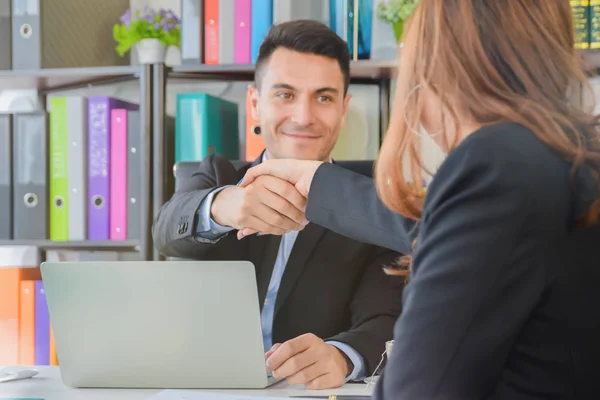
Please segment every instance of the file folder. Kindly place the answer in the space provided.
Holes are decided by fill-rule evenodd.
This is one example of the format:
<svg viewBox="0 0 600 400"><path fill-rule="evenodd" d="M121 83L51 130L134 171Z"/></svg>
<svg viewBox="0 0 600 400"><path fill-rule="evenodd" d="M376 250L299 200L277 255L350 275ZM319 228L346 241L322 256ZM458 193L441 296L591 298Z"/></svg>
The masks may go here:
<svg viewBox="0 0 600 400"><path fill-rule="evenodd" d="M204 19L204 64L219 64L219 27L220 29L219 20L219 0L205 0L204 5L204 11L203 15Z"/></svg>
<svg viewBox="0 0 600 400"><path fill-rule="evenodd" d="M144 160L143 156L143 149L141 149L141 134L140 115L139 111L128 111L127 116L127 139L128 153L127 168L127 178L128 182L127 189L127 239L141 239L140 231L141 213L140 203L141 191L141 182L140 178Z"/></svg>
<svg viewBox="0 0 600 400"><path fill-rule="evenodd" d="M43 112L34 112L32 113L19 113L14 115L13 157L14 207L14 239L46 239L48 235L47 155L47 114Z"/></svg>
<svg viewBox="0 0 600 400"><path fill-rule="evenodd" d="M210 154L218 154L230 160L239 160L239 152L238 104L206 93L179 93L176 97L175 162L188 161L200 161Z"/></svg>
<svg viewBox="0 0 600 400"><path fill-rule="evenodd" d="M235 21L235 13L236 9L235 0L219 0L219 15L218 32L219 38L218 42L219 54L219 64L233 64L235 59Z"/></svg>
<svg viewBox="0 0 600 400"><path fill-rule="evenodd" d="M273 23L273 0L252 0L251 21L251 63L255 64L259 53L260 47Z"/></svg>
<svg viewBox="0 0 600 400"><path fill-rule="evenodd" d="M35 312L36 316L35 323L35 365L50 365L50 320L48 307L44 288L44 284L42 280L40 280L35 283L36 292L35 301Z"/></svg>
<svg viewBox="0 0 600 400"><path fill-rule="evenodd" d="M19 364L24 365L35 365L35 297L36 292L35 284L36 280L23 280L20 282L19 327Z"/></svg>
<svg viewBox="0 0 600 400"><path fill-rule="evenodd" d="M12 207L12 178L11 174L12 166L12 146L11 141L12 135L11 118L10 114L0 115L0 221L3 221L0 225L0 240L7 240L12 239L13 212Z"/></svg>
<svg viewBox="0 0 600 400"><path fill-rule="evenodd" d="M49 238L53 241L68 241L69 215L68 216L69 201L68 178L69 173L75 169L69 163L68 152L68 140L67 123L68 119L67 110L67 101L66 97L54 97L50 99L49 130L49 182Z"/></svg>
<svg viewBox="0 0 600 400"><path fill-rule="evenodd" d="M329 0L330 9L329 10L329 27L348 43L348 47L352 60L356 61L360 59L369 59L371 54L373 14L373 0Z"/></svg>
<svg viewBox="0 0 600 400"><path fill-rule="evenodd" d="M234 60L236 64L249 64L251 60L251 28L252 18L251 14L252 8L250 0L236 0L235 5L235 31L234 35L235 43L235 49ZM220 26L220 30L225 28Z"/></svg>
<svg viewBox="0 0 600 400"><path fill-rule="evenodd" d="M8 70L12 69L12 33L11 4L11 0L0 0L0 70Z"/></svg>
<svg viewBox="0 0 600 400"><path fill-rule="evenodd" d="M182 0L181 7L182 11L181 26L181 56L182 64L200 64L204 62L204 0Z"/></svg>
<svg viewBox="0 0 600 400"><path fill-rule="evenodd" d="M0 261L0 293L2 296L2 301L0 301L0 365L14 365L19 364L19 339L20 295L21 282L25 280L39 279L39 271L34 268L8 267L2 258Z"/></svg>
<svg viewBox="0 0 600 400"><path fill-rule="evenodd" d="M273 0L273 16L272 20L274 24L288 21L304 19L312 19L324 23L325 25L329 25L329 3L325 0L304 0L300 1L296 0Z"/></svg>
<svg viewBox="0 0 600 400"><path fill-rule="evenodd" d="M68 240L73 241L84 241L87 237L87 164L88 156L87 137L88 133L87 126L87 98L83 96L69 96L67 99L67 133L68 147L67 149L69 168L67 183L69 192L68 197Z"/></svg>
<svg viewBox="0 0 600 400"><path fill-rule="evenodd" d="M109 213L109 227L110 231L109 236L109 240L125 240L127 236L127 196L128 176L122 172L128 170L128 158L127 129L128 125L127 118L127 110L116 108L111 110L110 164L109 187L110 206Z"/></svg>
<svg viewBox="0 0 600 400"><path fill-rule="evenodd" d="M250 89L248 87L246 95L246 123L245 146L245 160L251 162L259 157L265 149L264 139L256 132L256 128L260 128L260 120L255 120L252 116L252 101Z"/></svg>
<svg viewBox="0 0 600 400"><path fill-rule="evenodd" d="M89 96L88 101L88 167L87 174L88 182L87 207L88 229L87 240L110 240L110 168L111 110L117 108L136 110L140 107L136 104L106 96Z"/></svg>

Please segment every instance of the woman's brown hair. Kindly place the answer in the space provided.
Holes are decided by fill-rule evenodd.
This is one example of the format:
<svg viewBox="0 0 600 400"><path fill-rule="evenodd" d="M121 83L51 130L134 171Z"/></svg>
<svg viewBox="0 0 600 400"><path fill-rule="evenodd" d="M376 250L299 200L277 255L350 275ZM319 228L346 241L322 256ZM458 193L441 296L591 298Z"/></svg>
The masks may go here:
<svg viewBox="0 0 600 400"><path fill-rule="evenodd" d="M425 195L422 184L423 171L427 172L420 154L419 137L412 132L420 129L419 122L425 106L421 90L412 90L419 85L432 91L443 104L444 119L459 127L458 115L463 112L474 118L476 123L484 125L502 122L516 122L529 129L543 142L554 149L573 165L574 170L585 164L597 179L600 175L600 147L599 118L593 115L593 93L580 56L574 47L574 28L570 3L565 0L421 0L406 27L405 36L406 44L401 52L393 116L381 150L375 173L379 196L389 208L409 218L420 219ZM600 211L600 200L593 203L585 220L587 225L597 222ZM450 151L458 145L457 139L445 145ZM404 171L407 163L411 171Z"/></svg>

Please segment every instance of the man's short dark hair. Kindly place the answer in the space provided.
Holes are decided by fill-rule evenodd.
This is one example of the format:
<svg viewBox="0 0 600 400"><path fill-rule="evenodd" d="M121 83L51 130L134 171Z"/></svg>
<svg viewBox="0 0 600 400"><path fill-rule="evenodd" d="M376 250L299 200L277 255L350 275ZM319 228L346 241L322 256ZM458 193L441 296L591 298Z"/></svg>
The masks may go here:
<svg viewBox="0 0 600 400"><path fill-rule="evenodd" d="M294 20L276 24L271 27L260 47L256 62L255 73L255 83L258 89L260 85L262 69L269 60L274 51L281 47L298 52L318 55L337 60L344 77L344 92L347 92L350 81L350 58L347 43L326 25L315 20Z"/></svg>

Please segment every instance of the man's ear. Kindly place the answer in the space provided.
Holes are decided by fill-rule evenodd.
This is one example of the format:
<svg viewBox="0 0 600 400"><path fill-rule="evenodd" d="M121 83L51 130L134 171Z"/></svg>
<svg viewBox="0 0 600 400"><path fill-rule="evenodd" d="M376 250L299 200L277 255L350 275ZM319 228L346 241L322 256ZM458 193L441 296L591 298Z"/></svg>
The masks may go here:
<svg viewBox="0 0 600 400"><path fill-rule="evenodd" d="M352 97L352 95L348 93L344 98L343 103L343 110L342 119L340 127L340 129L344 127L345 123L345 121L349 108L349 104Z"/></svg>
<svg viewBox="0 0 600 400"><path fill-rule="evenodd" d="M247 101L250 101L252 118L257 121L260 120L259 97L259 93L257 88L255 84L251 84L248 88L247 95Z"/></svg>

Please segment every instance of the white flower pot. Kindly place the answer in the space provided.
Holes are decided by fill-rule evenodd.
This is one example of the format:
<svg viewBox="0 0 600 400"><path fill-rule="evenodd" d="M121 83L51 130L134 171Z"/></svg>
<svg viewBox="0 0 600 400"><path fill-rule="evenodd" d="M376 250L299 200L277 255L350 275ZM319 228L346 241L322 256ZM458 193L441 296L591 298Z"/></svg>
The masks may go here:
<svg viewBox="0 0 600 400"><path fill-rule="evenodd" d="M161 43L159 39L150 38L146 39L143 39L136 44L136 48L138 55L138 59L140 64L144 64L163 63L165 60L166 51L166 47Z"/></svg>

